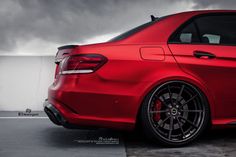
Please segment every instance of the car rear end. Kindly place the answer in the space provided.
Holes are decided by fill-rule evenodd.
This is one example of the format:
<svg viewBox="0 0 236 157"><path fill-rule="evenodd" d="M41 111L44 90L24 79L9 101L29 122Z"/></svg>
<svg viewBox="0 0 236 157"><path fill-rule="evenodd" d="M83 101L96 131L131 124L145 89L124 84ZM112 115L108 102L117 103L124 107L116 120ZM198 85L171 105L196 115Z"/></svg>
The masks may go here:
<svg viewBox="0 0 236 157"><path fill-rule="evenodd" d="M59 47L55 59L56 68L55 73L55 78L53 84L49 87L48 94L48 99L44 102L45 111L52 122L58 125L62 125L66 127L73 127L78 125L73 125L78 123L83 127L83 119L86 119L90 117L84 117L79 115L78 108L77 104L82 100L86 99L88 98L83 98L84 92L82 88L79 88L81 79L83 80L83 75L93 73L97 70L103 65L107 62L107 58L102 55L98 54L82 54L78 53L79 51L79 46L75 45L66 45L68 46ZM91 79L91 75L88 75L88 79L84 80L82 84L89 84L89 76ZM77 51L74 54L73 51ZM85 127L87 124L85 121Z"/></svg>
<svg viewBox="0 0 236 157"><path fill-rule="evenodd" d="M68 46L60 47L55 58L56 69L55 72L55 80L48 90L48 98L45 102L45 111L49 117L55 124L67 127L104 127L129 130L133 128L135 122L136 110L133 109L135 104L138 104L139 96L135 95L134 93L141 88L133 83L128 81L135 81L127 75L131 71L135 71L136 67L134 66L128 68L126 64L135 65L140 62L139 47L135 46L131 55L135 53L131 58L126 58L129 56L122 56L130 61L123 60L120 58L122 54L120 52L116 47L118 45L112 45L104 43L105 44L98 44L83 46ZM130 48L130 46L126 46L125 49ZM128 91L129 86L132 87ZM121 70L125 68L127 70Z"/></svg>

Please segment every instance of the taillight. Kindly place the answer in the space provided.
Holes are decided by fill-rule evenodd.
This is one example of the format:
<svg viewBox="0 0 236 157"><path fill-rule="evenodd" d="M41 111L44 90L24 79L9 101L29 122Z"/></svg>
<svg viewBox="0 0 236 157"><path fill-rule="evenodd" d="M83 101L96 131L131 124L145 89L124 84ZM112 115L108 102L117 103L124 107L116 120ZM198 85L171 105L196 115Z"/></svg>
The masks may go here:
<svg viewBox="0 0 236 157"><path fill-rule="evenodd" d="M91 73L95 71L100 68L103 64L105 64L107 60L106 57L103 56L98 54L81 54L79 55L73 55L66 58L61 62L61 69L60 74L78 74L87 73Z"/></svg>

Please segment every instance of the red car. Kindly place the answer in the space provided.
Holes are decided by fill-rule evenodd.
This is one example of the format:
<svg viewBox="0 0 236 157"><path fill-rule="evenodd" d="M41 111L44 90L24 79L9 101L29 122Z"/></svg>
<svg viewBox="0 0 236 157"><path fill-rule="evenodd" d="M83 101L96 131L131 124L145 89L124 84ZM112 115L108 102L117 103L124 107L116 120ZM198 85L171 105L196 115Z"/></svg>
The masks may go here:
<svg viewBox="0 0 236 157"><path fill-rule="evenodd" d="M152 17L151 21L116 37L105 43L80 46L76 45L69 45L58 48L55 61L56 65L55 82L49 87L48 98L44 103L45 111L54 123L68 128L75 127L104 127L125 130L133 130L138 123L148 137L168 146L181 146L197 139L210 124L214 126L236 124L236 88L236 11L216 10L209 11L197 11L185 12L158 18Z"/></svg>

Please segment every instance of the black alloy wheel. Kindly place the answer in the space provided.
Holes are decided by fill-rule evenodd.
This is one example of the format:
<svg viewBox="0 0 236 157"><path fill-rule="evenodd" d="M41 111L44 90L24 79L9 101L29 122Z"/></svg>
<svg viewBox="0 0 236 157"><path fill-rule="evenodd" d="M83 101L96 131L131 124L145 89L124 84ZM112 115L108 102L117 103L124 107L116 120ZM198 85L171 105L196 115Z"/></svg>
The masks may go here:
<svg viewBox="0 0 236 157"><path fill-rule="evenodd" d="M182 146L195 140L206 128L209 122L209 106L206 98L201 91L192 85L188 83L181 81L171 81L167 82L156 88L151 92L149 94L144 101L141 113L142 123L144 131L148 137L165 145L170 146Z"/></svg>

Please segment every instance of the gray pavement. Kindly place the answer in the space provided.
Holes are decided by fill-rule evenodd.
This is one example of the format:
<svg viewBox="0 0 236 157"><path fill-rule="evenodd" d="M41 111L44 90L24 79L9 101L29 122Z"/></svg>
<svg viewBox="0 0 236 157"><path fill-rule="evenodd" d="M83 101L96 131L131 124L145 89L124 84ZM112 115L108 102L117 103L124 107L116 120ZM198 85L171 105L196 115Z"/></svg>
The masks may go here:
<svg viewBox="0 0 236 157"><path fill-rule="evenodd" d="M46 118L41 119L22 118L19 119L12 117L16 114L12 114L11 118L0 118L0 157L67 157L65 156L73 157L125 157L126 155L125 149L123 141L119 132L111 131L106 129L90 130L69 130L62 127L58 127L53 124Z"/></svg>
<svg viewBox="0 0 236 157"><path fill-rule="evenodd" d="M133 134L132 136L128 134L124 138L126 142L126 148L127 156L130 157L141 157L145 156L152 157L236 157L236 128L232 128L230 129L222 129L212 130L204 134L198 141L194 143L181 148L165 148L146 140L143 136L139 134L137 135Z"/></svg>

